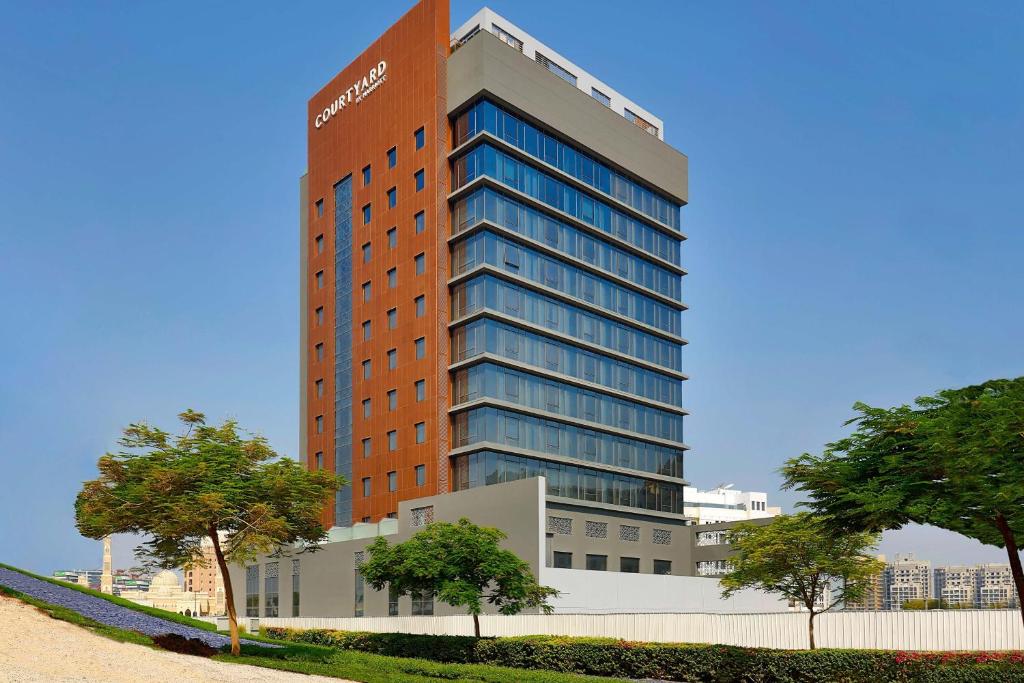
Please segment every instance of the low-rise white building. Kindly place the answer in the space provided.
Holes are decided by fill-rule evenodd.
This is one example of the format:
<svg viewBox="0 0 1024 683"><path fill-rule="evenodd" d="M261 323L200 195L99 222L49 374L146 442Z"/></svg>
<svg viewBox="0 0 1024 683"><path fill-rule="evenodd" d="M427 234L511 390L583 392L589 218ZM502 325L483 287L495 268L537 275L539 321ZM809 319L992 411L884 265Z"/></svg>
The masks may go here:
<svg viewBox="0 0 1024 683"><path fill-rule="evenodd" d="M722 484L710 490L703 490L689 486L684 488L684 515L693 518L695 524L711 524L723 522L733 522L777 516L781 512L780 507L769 507L767 503L767 493L763 492L742 491L734 489L731 484Z"/></svg>

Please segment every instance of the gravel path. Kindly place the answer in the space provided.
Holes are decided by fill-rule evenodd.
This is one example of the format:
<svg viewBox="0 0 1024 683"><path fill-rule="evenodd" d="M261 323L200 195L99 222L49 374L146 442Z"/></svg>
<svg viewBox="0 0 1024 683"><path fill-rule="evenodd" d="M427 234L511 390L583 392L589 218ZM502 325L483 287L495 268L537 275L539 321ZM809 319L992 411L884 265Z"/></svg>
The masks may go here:
<svg viewBox="0 0 1024 683"><path fill-rule="evenodd" d="M133 644L117 642L69 623L51 618L30 605L0 595L0 683L180 683L184 681L206 683L351 683L340 679L306 675L189 656Z"/></svg>
<svg viewBox="0 0 1024 683"><path fill-rule="evenodd" d="M175 634L190 638L198 638L215 649L230 645L230 638L217 633L176 623L133 610L73 589L52 584L21 573L0 567L0 584L48 603L68 608L100 623L151 636ZM241 642L256 645L261 644L244 640ZM274 645L262 644L266 647L278 647Z"/></svg>

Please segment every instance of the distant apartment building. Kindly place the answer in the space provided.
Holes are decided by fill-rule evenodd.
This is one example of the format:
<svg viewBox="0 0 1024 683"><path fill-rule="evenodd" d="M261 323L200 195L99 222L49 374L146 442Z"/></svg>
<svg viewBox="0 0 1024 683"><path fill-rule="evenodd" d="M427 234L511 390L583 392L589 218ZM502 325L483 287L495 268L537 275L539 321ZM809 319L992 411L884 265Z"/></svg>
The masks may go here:
<svg viewBox="0 0 1024 683"><path fill-rule="evenodd" d="M885 609L886 596L885 571L884 569L874 576L870 581L864 594L860 600L856 601L848 601L843 608L853 610L873 610L875 611ZM885 563L886 558L885 555L877 555L876 559Z"/></svg>
<svg viewBox="0 0 1024 683"><path fill-rule="evenodd" d="M203 559L202 565L197 565L189 569L184 570L184 590L188 592L203 593L215 598L216 603L214 607L216 613L221 613L224 608L224 584L222 575L218 565L212 541L206 537L201 544Z"/></svg>
<svg viewBox="0 0 1024 683"><path fill-rule="evenodd" d="M57 580L90 588L99 591L102 586L102 569L94 569L90 570L55 570L51 577ZM148 590L150 579L148 575L130 570L115 570L112 575L112 593L119 596L122 590Z"/></svg>
<svg viewBox="0 0 1024 683"><path fill-rule="evenodd" d="M975 597L977 607L1017 607L1018 602L1009 564L988 563L979 565L975 568L976 572Z"/></svg>
<svg viewBox="0 0 1024 683"><path fill-rule="evenodd" d="M897 554L893 562L888 563L885 569L883 578L885 585L884 609L900 610L908 600L923 600L932 597L932 567L930 561L916 559L913 554Z"/></svg>
<svg viewBox="0 0 1024 683"><path fill-rule="evenodd" d="M985 608L1016 607L1018 602L1009 565L1004 563L987 563L989 564L942 566L936 567L934 573L935 597L940 599L945 605L972 608Z"/></svg>
<svg viewBox="0 0 1024 683"><path fill-rule="evenodd" d="M54 571L52 577L57 580L90 588L94 590L100 590L101 583L102 569L79 569L75 570L58 570Z"/></svg>
<svg viewBox="0 0 1024 683"><path fill-rule="evenodd" d="M977 596L978 568L974 566L955 565L935 567L934 574L935 597L941 600L942 604L949 606L957 606L972 607L976 604Z"/></svg>
<svg viewBox="0 0 1024 683"><path fill-rule="evenodd" d="M693 519L695 524L713 524L725 522L733 522L772 517L781 513L780 507L769 507L767 503L767 492L746 492L734 489L730 483L707 490L701 490L691 486L685 487L683 492L684 508L684 515Z"/></svg>

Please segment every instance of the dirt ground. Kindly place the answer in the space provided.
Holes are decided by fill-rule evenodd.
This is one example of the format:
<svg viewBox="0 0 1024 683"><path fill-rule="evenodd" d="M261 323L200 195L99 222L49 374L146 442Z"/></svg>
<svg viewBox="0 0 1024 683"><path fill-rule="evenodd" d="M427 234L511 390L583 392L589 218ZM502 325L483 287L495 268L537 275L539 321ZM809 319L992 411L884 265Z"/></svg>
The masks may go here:
<svg viewBox="0 0 1024 683"><path fill-rule="evenodd" d="M31 606L5 596L0 596L0 683L115 683L200 681L214 683L347 683L339 679L275 671L270 669L224 663L110 640L77 626L50 617Z"/></svg>

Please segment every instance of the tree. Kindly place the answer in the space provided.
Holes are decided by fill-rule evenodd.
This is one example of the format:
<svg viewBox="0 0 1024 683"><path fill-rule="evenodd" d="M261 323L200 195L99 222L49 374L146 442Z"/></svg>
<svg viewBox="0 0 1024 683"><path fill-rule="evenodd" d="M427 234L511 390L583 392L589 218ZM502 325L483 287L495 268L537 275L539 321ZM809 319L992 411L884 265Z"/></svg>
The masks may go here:
<svg viewBox="0 0 1024 683"><path fill-rule="evenodd" d="M75 502L76 524L83 536L96 539L115 533L148 534L149 540L135 549L137 559L167 569L205 565L201 545L204 538L210 538L223 579L233 654L239 655L238 625L228 564L251 562L257 555L283 551L287 546L297 546L299 552L316 550L326 534L319 521L322 507L345 482L342 478L325 471L308 472L292 459L279 458L262 437L242 438L234 421L229 420L218 426L206 426L203 414L189 410L179 415L185 432L177 437L143 423L127 426L119 443L123 450L103 455L98 461L99 478L85 482ZM226 532L223 544L218 532Z"/></svg>
<svg viewBox="0 0 1024 683"><path fill-rule="evenodd" d="M872 581L884 565L867 553L877 544L877 537L868 533L830 534L821 519L807 512L791 515L781 515L762 525L746 523L736 525L727 535L736 555L731 557L732 571L721 579L723 597L728 597L741 589L752 588L779 595L802 604L809 612L808 628L810 649L815 649L814 620L816 615L829 610L841 603L861 600Z"/></svg>
<svg viewBox="0 0 1024 683"><path fill-rule="evenodd" d="M547 614L553 610L546 600L558 594L554 589L538 584L527 563L510 551L501 548L499 543L507 537L498 529L478 526L463 518L456 523L438 522L432 523L406 541L392 545L383 537L378 537L368 548L370 557L358 567L364 579L377 591L387 586L397 595L432 594L451 606L464 606L473 617L475 636L480 637L479 617L484 602L495 606L500 614L516 614L527 608L538 607Z"/></svg>
<svg viewBox="0 0 1024 683"><path fill-rule="evenodd" d="M1024 620L1024 581L1017 539L1024 531L1024 377L995 380L916 399L914 406L903 405L890 408L875 408L859 402L853 406L858 415L846 423L857 425L851 436L829 444L821 455L804 454L788 461L783 470L786 487L809 493L808 507L826 517L832 531L855 530L878 532L912 523L941 527L1006 550Z"/></svg>

